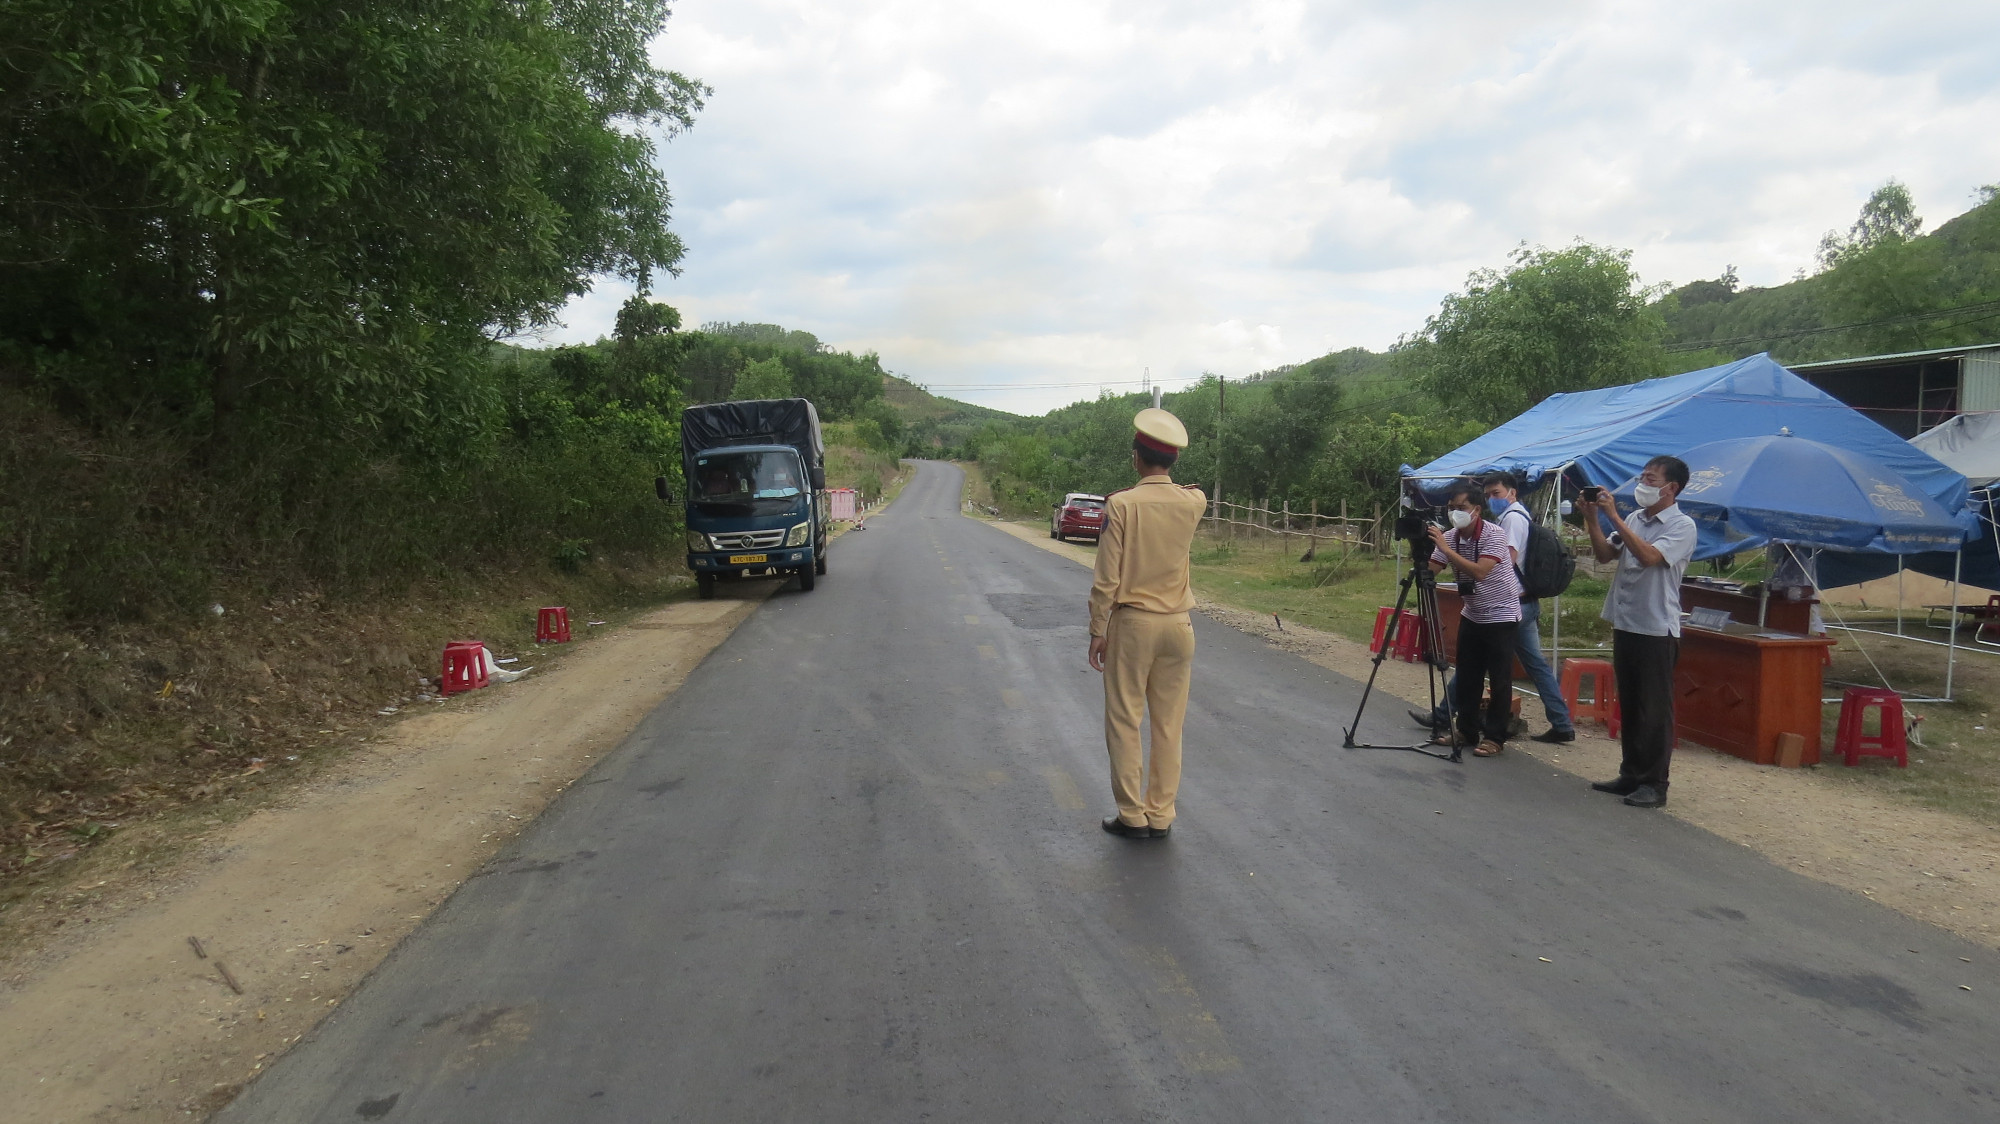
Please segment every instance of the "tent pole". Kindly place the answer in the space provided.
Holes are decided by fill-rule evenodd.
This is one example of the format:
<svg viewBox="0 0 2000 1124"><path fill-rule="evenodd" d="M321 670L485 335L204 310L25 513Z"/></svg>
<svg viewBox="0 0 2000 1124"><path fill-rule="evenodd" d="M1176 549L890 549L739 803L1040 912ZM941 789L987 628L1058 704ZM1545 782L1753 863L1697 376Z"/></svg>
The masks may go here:
<svg viewBox="0 0 2000 1124"><path fill-rule="evenodd" d="M1952 587L1952 603L1949 653L1946 683L1944 693L1944 701L1948 702L1952 701L1956 654L1956 638L1959 626L1958 611L1963 549L1962 545L1955 555L1954 576Z"/></svg>
<svg viewBox="0 0 2000 1124"><path fill-rule="evenodd" d="M1904 556L1900 554L1896 556L1898 560L1897 579L1897 592L1898 602L1896 610L1896 635L1899 637L1903 636L1904 567Z"/></svg>

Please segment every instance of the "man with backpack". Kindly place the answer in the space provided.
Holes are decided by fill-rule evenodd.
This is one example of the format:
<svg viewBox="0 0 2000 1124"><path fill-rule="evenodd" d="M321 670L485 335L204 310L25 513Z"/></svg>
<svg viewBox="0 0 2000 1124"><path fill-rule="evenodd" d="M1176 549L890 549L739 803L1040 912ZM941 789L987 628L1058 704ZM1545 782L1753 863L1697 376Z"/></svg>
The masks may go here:
<svg viewBox="0 0 2000 1124"><path fill-rule="evenodd" d="M1566 743L1575 740L1573 721L1556 674L1543 654L1539 634L1540 598L1560 593L1573 573L1575 560L1553 530L1539 526L1518 499L1518 479L1503 470L1485 477L1484 488L1488 510L1505 533L1523 589L1520 624L1517 633L1517 656L1541 698L1550 723L1550 729L1531 738L1543 743ZM1450 730L1447 716L1441 707L1428 715L1418 709L1410 712L1412 719L1432 731ZM1447 685L1445 698L1455 697L1456 668L1452 683Z"/></svg>

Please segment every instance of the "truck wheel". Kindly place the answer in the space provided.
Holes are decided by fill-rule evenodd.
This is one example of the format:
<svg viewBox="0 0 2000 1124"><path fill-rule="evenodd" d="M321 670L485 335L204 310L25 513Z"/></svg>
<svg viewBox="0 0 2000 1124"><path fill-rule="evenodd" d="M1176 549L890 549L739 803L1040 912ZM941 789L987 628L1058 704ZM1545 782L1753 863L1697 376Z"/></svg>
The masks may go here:
<svg viewBox="0 0 2000 1124"><path fill-rule="evenodd" d="M824 575L827 571L827 562L824 552L815 555L814 570L816 574Z"/></svg>
<svg viewBox="0 0 2000 1124"><path fill-rule="evenodd" d="M1052 537L1057 541L1061 542L1066 541L1066 537L1061 531L1056 531Z"/></svg>
<svg viewBox="0 0 2000 1124"><path fill-rule="evenodd" d="M696 579L699 599L713 599L715 595L716 580L713 574L697 574Z"/></svg>
<svg viewBox="0 0 2000 1124"><path fill-rule="evenodd" d="M798 581L800 590L810 592L815 588L816 580L815 567L803 567L798 572Z"/></svg>

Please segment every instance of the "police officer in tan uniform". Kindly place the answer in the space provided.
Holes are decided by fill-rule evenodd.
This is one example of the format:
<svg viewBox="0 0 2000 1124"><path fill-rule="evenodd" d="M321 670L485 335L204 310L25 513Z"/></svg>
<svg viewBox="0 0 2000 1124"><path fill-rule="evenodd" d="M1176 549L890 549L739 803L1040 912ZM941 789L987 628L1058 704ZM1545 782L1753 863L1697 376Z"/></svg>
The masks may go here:
<svg viewBox="0 0 2000 1124"><path fill-rule="evenodd" d="M1167 838L1175 816L1175 800L1181 772L1182 730L1195 644L1189 612L1195 605L1189 579L1190 543L1208 504L1198 487L1175 485L1168 471L1189 441L1185 426L1168 411L1150 407L1136 415L1133 466L1142 478L1137 485L1111 494L1099 543L1090 602L1089 664L1104 675L1106 736L1117 815L1102 822L1105 831L1131 839ZM1145 713L1150 712L1150 760L1142 754L1139 727Z"/></svg>

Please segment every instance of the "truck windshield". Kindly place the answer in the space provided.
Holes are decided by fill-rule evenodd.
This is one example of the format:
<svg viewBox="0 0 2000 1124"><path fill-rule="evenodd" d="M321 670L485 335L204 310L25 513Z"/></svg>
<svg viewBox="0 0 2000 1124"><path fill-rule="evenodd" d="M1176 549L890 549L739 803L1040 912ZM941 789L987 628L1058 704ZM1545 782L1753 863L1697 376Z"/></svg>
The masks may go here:
<svg viewBox="0 0 2000 1124"><path fill-rule="evenodd" d="M802 491L797 456L788 451L747 451L708 454L696 458L695 477L691 487L692 499L699 511L713 515L778 514L795 509Z"/></svg>

